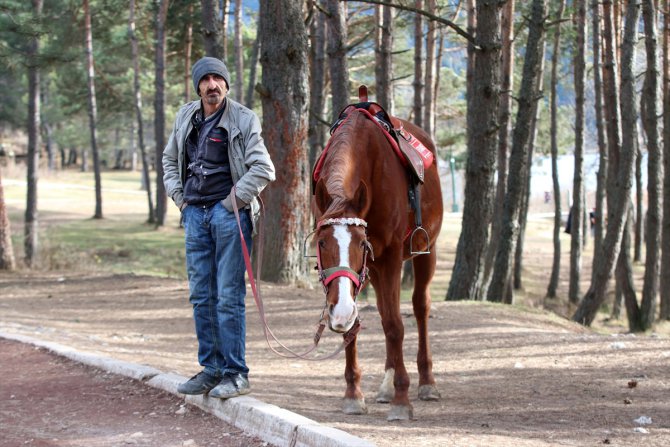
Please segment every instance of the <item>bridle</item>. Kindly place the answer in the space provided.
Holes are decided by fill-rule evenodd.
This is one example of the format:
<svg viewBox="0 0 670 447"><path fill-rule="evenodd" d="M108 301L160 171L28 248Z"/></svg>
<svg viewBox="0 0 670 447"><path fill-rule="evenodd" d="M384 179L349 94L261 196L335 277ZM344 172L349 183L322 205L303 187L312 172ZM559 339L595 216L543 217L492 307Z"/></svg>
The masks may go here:
<svg viewBox="0 0 670 447"><path fill-rule="evenodd" d="M363 264L359 273L347 266L340 265L324 269L322 265L320 247L318 243L316 245L316 256L319 279L323 287L325 293L327 293L329 284L334 280L340 277L345 277L351 280L354 285L354 301L363 287L368 277L367 258L369 254L371 258L374 262L374 255L372 247L367 237L367 222L362 218L331 218L320 221L313 233L327 226L337 225L360 226L365 229L365 238L363 244Z"/></svg>

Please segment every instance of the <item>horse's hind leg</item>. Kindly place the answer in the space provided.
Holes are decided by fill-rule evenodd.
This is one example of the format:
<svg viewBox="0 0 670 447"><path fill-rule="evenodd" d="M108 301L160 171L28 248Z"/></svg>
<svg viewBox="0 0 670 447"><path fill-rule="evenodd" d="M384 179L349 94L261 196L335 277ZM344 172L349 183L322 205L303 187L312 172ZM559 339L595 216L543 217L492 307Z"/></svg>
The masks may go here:
<svg viewBox="0 0 670 447"><path fill-rule="evenodd" d="M417 363L419 378L419 388L418 393L419 399L423 400L432 401L438 400L442 397L435 384L435 380L432 371L432 355L430 349L428 330L428 323L430 311L431 299L429 289L429 285L435 272L436 260L436 253L434 245L429 254L421 255L413 258L413 262L415 281L412 298L414 314L417 322L418 332L418 345Z"/></svg>
<svg viewBox="0 0 670 447"><path fill-rule="evenodd" d="M347 386L343 404L343 412L346 414L367 414L367 409L364 397L360 387L361 377L361 371L358 365L357 346L357 336L345 349L346 364L345 369L345 378Z"/></svg>

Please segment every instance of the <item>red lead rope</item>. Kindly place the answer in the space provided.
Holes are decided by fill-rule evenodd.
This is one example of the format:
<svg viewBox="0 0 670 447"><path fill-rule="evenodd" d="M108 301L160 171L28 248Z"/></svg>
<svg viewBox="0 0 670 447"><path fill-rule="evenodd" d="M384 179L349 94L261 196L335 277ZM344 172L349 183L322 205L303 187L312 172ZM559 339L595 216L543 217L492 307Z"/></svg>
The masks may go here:
<svg viewBox="0 0 670 447"><path fill-rule="evenodd" d="M317 347L325 327L325 308L319 323L319 325L314 336L314 345L302 354L294 352L279 341L268 326L263 303L260 292L260 288L256 283L253 273L251 260L242 229L238 210L233 199L233 209L237 223L242 243L242 248L245 265L248 275L250 284L256 305L258 309L262 327L268 346L272 352L281 357L288 358L299 358L312 361L321 360L326 360L334 357L353 341L360 330L360 324L358 319L354 325L343 337L343 343L331 354L327 356L314 358L305 357ZM260 281L263 245L263 232L264 208L262 200L259 198L262 215L259 221L259 236L257 266L258 277ZM270 343L270 337L273 340L290 355L284 353L276 350ZM236 189L234 185L230 193L236 198Z"/></svg>

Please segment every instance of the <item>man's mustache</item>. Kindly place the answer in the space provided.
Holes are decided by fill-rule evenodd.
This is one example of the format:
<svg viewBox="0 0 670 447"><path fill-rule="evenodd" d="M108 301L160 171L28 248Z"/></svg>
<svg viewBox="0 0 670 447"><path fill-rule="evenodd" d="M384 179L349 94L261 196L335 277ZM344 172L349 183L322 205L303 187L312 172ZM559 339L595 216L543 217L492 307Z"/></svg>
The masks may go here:
<svg viewBox="0 0 670 447"><path fill-rule="evenodd" d="M221 94L221 89L217 88L212 88L214 89L207 89L206 94L218 93Z"/></svg>

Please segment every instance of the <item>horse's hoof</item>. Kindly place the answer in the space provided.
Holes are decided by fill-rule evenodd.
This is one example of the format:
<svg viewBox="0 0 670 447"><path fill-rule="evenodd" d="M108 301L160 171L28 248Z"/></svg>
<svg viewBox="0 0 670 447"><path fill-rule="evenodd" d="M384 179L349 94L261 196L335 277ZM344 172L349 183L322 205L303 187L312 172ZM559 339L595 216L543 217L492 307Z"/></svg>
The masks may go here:
<svg viewBox="0 0 670 447"><path fill-rule="evenodd" d="M388 392L388 390L380 390L377 394L375 398L375 399L377 403L390 403L394 396L394 392Z"/></svg>
<svg viewBox="0 0 670 447"><path fill-rule="evenodd" d="M441 395L436 386L432 384L424 385L419 387L418 392L418 396L420 400L425 401L437 401L441 399Z"/></svg>
<svg viewBox="0 0 670 447"><path fill-rule="evenodd" d="M392 405L389 412L387 417L387 421L409 420L413 419L413 409L411 405Z"/></svg>
<svg viewBox="0 0 670 447"><path fill-rule="evenodd" d="M345 398L343 406L343 413L350 415L354 415L367 414L368 411L365 403L365 399L353 399Z"/></svg>
<svg viewBox="0 0 670 447"><path fill-rule="evenodd" d="M393 380L395 372L393 368L389 368L391 369L386 370L385 375L383 381L375 398L377 403L389 403L393 398L395 394L395 389L393 384Z"/></svg>

